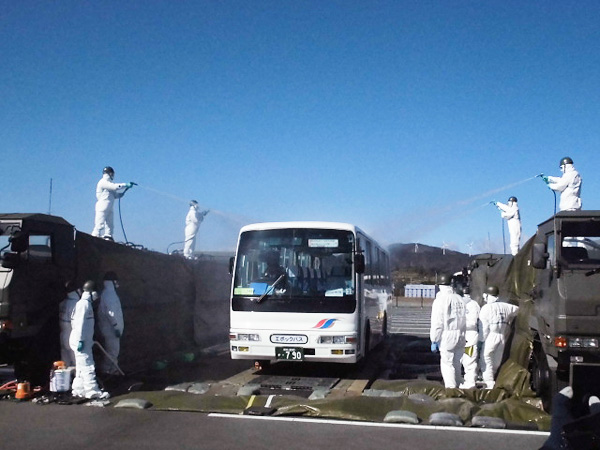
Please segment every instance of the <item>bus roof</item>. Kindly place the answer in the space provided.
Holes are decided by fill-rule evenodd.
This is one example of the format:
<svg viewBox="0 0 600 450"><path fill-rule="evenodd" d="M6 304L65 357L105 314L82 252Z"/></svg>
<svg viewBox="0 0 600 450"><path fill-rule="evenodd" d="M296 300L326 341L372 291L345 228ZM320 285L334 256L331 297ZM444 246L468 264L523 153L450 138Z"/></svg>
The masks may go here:
<svg viewBox="0 0 600 450"><path fill-rule="evenodd" d="M251 231L277 229L303 228L308 229L324 229L350 231L356 234L359 233L361 234L373 242L380 248L386 251L379 243L357 226L348 223L317 221L290 221L288 222L269 222L249 224L241 228L240 233Z"/></svg>
<svg viewBox="0 0 600 450"><path fill-rule="evenodd" d="M345 223L318 221L290 221L288 222L269 222L249 224L241 228L240 233L247 231L259 230L278 229L305 228L341 230L364 233L361 229L354 225Z"/></svg>

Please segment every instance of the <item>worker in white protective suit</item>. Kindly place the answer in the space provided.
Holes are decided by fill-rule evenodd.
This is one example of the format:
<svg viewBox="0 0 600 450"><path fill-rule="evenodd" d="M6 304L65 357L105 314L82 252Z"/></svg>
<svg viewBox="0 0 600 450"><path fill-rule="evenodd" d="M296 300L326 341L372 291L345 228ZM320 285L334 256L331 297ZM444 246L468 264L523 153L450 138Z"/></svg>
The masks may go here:
<svg viewBox="0 0 600 450"><path fill-rule="evenodd" d="M440 351L440 368L444 383L446 388L457 388L461 382L461 359L465 349L466 316L464 303L460 296L453 292L450 275L440 275L439 280L439 290L432 305L430 336L432 352Z"/></svg>
<svg viewBox="0 0 600 450"><path fill-rule="evenodd" d="M461 360L464 373L464 381L459 387L465 389L476 388L476 383L478 371L478 339L479 335L478 328L478 322L480 310L479 304L470 297L470 290L467 286L462 289L462 298L465 306L466 320L465 345L464 353Z"/></svg>
<svg viewBox="0 0 600 450"><path fill-rule="evenodd" d="M501 212L501 217L507 221L510 239L510 247L512 255L516 255L520 248L520 241L522 228L519 209L516 196L511 196L506 204L496 201L492 202Z"/></svg>
<svg viewBox="0 0 600 450"><path fill-rule="evenodd" d="M484 300L487 303L481 308L479 316L479 341L484 343L482 351L484 363L482 369L482 376L486 389L493 389L495 384L495 378L496 372L501 365L505 345L510 333L510 326L518 311L519 307L502 301L498 301L498 295L499 291L496 286L488 286L483 296Z"/></svg>
<svg viewBox="0 0 600 450"><path fill-rule="evenodd" d="M60 342L61 344L61 360L65 362L66 367L75 367L75 354L69 343L72 329L71 324L72 317L75 306L79 300L80 296L76 288L76 284L70 280L65 283L65 289L66 295L65 299L60 302L59 307Z"/></svg>
<svg viewBox="0 0 600 450"><path fill-rule="evenodd" d="M114 171L112 167L108 166L103 169L103 175L97 184L96 191L96 195L97 201L95 207L95 223L92 235L98 237L102 237L106 239L112 240L113 225L114 223L113 216L114 200L121 198L125 194L126 190L134 186L134 182L124 183L113 183Z"/></svg>
<svg viewBox="0 0 600 450"><path fill-rule="evenodd" d="M545 176L542 175L542 179L545 181L549 188L560 193L559 211L570 211L581 210L582 204L580 196L581 190L582 180L580 175L574 167L573 160L569 157L563 157L560 162L560 168L563 174L561 177Z"/></svg>
<svg viewBox="0 0 600 450"><path fill-rule="evenodd" d="M185 235L184 248L183 252L185 257L189 259L193 258L193 253L195 249L196 239L197 233L200 225L209 211L209 210L200 211L198 203L196 200L190 200L190 208L186 216Z"/></svg>
<svg viewBox="0 0 600 450"><path fill-rule="evenodd" d="M104 399L109 397L109 393L101 391L97 383L95 371L95 366L92 351L94 331L94 316L92 302L99 297L95 289L95 283L90 280L83 285L83 293L80 299L76 304L72 317L71 324L72 329L69 343L75 354L76 371L72 386L72 396L83 397L90 399Z"/></svg>
<svg viewBox="0 0 600 450"><path fill-rule="evenodd" d="M124 328L124 322L120 299L115 288L118 288L118 278L115 272L109 271L104 275L103 287L98 305L96 319L102 345L109 356L102 354L102 358L98 365L99 372L108 375L119 375L118 360L120 349L120 341Z"/></svg>

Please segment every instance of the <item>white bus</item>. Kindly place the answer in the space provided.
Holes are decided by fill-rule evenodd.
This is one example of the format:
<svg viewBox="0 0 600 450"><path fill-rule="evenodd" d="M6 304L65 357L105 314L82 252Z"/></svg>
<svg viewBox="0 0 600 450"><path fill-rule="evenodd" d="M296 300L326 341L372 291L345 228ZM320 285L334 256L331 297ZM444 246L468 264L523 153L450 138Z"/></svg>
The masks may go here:
<svg viewBox="0 0 600 450"><path fill-rule="evenodd" d="M230 350L232 359L252 359L262 366L279 360L355 363L387 335L387 309L392 297L389 257L386 251L357 227L349 224L324 222L281 222L247 225L241 229L235 258L231 260L230 268L233 273L230 308Z"/></svg>

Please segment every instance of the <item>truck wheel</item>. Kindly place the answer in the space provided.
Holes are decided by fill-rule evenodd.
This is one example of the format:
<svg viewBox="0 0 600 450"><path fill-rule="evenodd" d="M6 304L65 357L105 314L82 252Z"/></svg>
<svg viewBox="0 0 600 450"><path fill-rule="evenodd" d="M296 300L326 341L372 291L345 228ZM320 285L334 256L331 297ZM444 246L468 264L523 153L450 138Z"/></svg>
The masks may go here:
<svg viewBox="0 0 600 450"><path fill-rule="evenodd" d="M534 348L531 355L530 362L531 386L532 389L538 397L542 397L547 388L549 377L549 369L543 351Z"/></svg>
<svg viewBox="0 0 600 450"><path fill-rule="evenodd" d="M567 384L558 379L557 374L549 368L546 355L541 346L534 346L530 361L531 386L536 395L541 398L545 412L551 413L552 403L553 396Z"/></svg>

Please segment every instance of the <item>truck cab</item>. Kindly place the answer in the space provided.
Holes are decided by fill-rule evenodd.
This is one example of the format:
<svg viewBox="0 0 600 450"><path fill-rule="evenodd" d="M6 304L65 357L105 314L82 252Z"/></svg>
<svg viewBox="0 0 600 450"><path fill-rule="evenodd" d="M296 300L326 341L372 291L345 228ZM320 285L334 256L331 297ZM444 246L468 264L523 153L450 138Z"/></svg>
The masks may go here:
<svg viewBox="0 0 600 450"><path fill-rule="evenodd" d="M585 366L585 370L577 370L584 378L586 370L593 371L600 363L600 351L598 346L600 338L600 211L563 211L540 224L531 249L531 264L535 270L535 287L532 292L534 311L529 317L529 325L534 334L532 362L532 386L537 394L547 399L554 393L571 382L570 377L573 364Z"/></svg>
<svg viewBox="0 0 600 450"><path fill-rule="evenodd" d="M59 348L58 305L64 297L64 282L75 274L76 255L74 241L74 227L62 218L41 214L0 214L0 363L15 364L16 377L35 382L30 374L40 373L39 366L48 364L60 357Z"/></svg>

